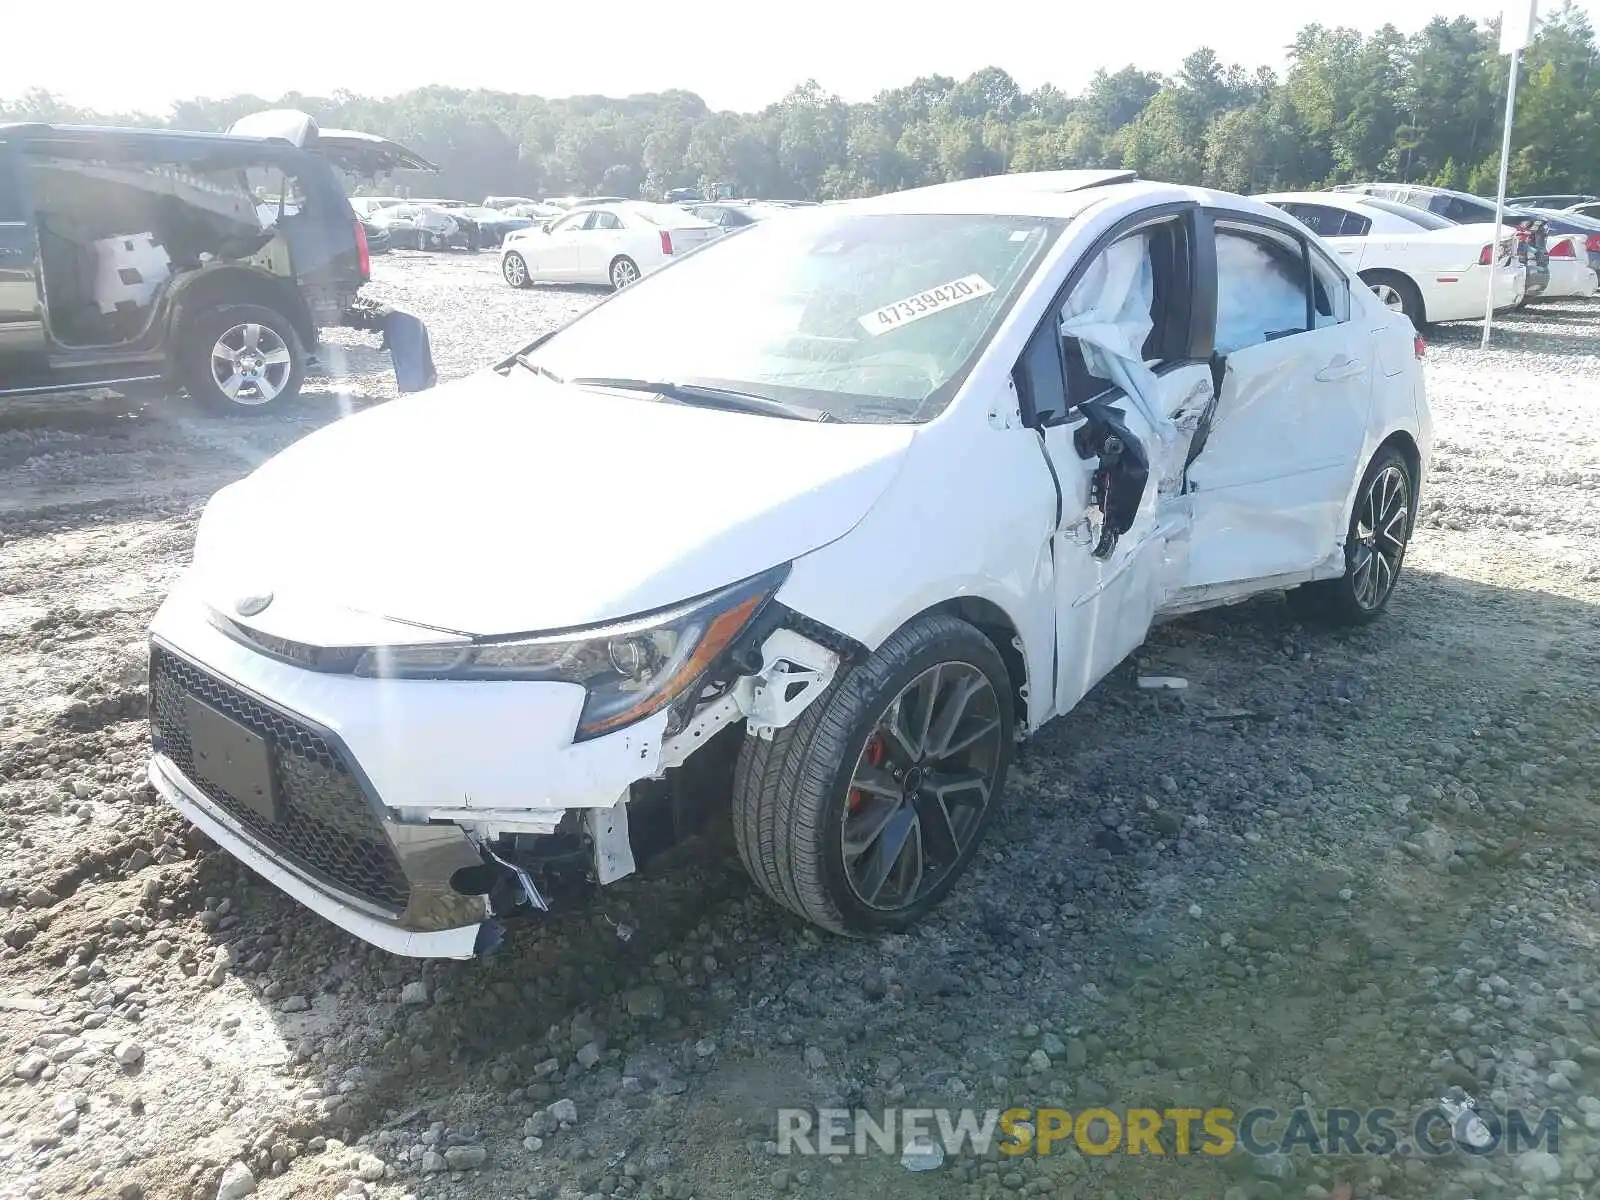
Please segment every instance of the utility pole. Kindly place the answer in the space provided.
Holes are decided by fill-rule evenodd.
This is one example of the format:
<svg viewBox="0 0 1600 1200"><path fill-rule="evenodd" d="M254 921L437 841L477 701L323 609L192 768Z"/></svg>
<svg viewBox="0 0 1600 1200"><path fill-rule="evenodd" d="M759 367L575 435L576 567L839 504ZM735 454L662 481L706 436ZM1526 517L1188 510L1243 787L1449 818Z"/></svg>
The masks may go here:
<svg viewBox="0 0 1600 1200"><path fill-rule="evenodd" d="M1489 281L1485 315L1480 348L1486 349L1490 343L1495 305L1494 278L1498 271L1498 256L1507 187L1515 101L1521 52L1531 39L1537 20L1537 0L1509 0L1503 11L1500 35L1500 53L1509 55L1509 72L1493 230L1494 248L1491 259L1494 264Z"/></svg>

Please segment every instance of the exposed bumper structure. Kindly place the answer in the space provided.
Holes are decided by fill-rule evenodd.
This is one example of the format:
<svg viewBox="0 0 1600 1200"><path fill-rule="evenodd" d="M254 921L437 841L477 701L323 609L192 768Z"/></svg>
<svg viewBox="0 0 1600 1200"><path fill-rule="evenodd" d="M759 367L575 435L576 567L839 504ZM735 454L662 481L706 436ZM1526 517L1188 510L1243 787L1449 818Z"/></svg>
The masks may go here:
<svg viewBox="0 0 1600 1200"><path fill-rule="evenodd" d="M482 923L478 922L430 931L408 929L391 917L375 913L353 896L343 895L323 881L286 865L279 852L266 846L231 818L183 776L171 759L159 753L151 761L148 772L150 782L163 797L194 824L258 874L302 904L353 935L392 953L413 957L468 959L478 952Z"/></svg>
<svg viewBox="0 0 1600 1200"><path fill-rule="evenodd" d="M665 738L666 711L600 738L572 741L585 693L581 686L556 682L375 679L314 670L245 644L218 627L192 587L178 586L151 624L150 685L153 754L149 780L167 801L253 870L344 930L398 955L470 959L499 941L499 916L547 905L518 855L544 836L581 826L592 852L593 879L603 885L634 871L627 810L635 785L680 764L723 726L745 717L758 737L787 722L826 686L837 655L787 628L767 637L764 667L694 715L676 737Z"/></svg>
<svg viewBox="0 0 1600 1200"><path fill-rule="evenodd" d="M357 764L337 734L256 695L157 641L152 644L150 678L153 755L148 777L165 798L221 844L269 880L349 932L400 954L430 957L471 957L484 921L493 915L484 896L463 894L451 885L457 871L482 866L482 855L461 827L446 823L399 824L378 801Z"/></svg>

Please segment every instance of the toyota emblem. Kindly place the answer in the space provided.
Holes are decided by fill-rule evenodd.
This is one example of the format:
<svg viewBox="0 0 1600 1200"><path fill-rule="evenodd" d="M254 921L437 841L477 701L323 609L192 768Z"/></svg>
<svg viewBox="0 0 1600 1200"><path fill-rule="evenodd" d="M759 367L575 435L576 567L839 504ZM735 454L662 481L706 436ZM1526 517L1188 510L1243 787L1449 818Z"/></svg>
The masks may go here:
<svg viewBox="0 0 1600 1200"><path fill-rule="evenodd" d="M235 610L241 617L248 617L256 615L265 610L273 602L273 592L262 592L241 597L235 603Z"/></svg>

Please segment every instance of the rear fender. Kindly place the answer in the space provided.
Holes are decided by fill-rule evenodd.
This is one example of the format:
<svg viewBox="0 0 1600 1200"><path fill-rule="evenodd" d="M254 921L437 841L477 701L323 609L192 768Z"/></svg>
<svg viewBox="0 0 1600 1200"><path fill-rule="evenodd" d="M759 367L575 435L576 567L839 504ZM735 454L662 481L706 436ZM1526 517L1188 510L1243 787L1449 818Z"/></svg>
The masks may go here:
<svg viewBox="0 0 1600 1200"><path fill-rule="evenodd" d="M167 311L166 318L169 338L181 336L185 323L201 312L233 304L259 305L280 313L289 320L305 347L314 347L318 342L318 327L303 296L291 280L254 268L232 263L207 264L174 280L166 295Z"/></svg>

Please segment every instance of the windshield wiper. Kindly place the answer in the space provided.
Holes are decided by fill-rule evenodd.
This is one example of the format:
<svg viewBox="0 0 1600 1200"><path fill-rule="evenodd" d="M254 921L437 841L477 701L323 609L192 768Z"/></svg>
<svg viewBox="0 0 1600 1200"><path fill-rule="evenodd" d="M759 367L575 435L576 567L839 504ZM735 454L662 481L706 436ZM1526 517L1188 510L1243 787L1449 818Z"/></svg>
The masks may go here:
<svg viewBox="0 0 1600 1200"><path fill-rule="evenodd" d="M829 422L838 420L828 411L804 408L766 397L711 386L621 377L575 377L566 382L576 385L631 391L655 393L675 402L687 405L806 421Z"/></svg>
<svg viewBox="0 0 1600 1200"><path fill-rule="evenodd" d="M532 361L526 354L518 353L513 357L513 361L534 373L542 375L558 383L566 382L547 368Z"/></svg>

